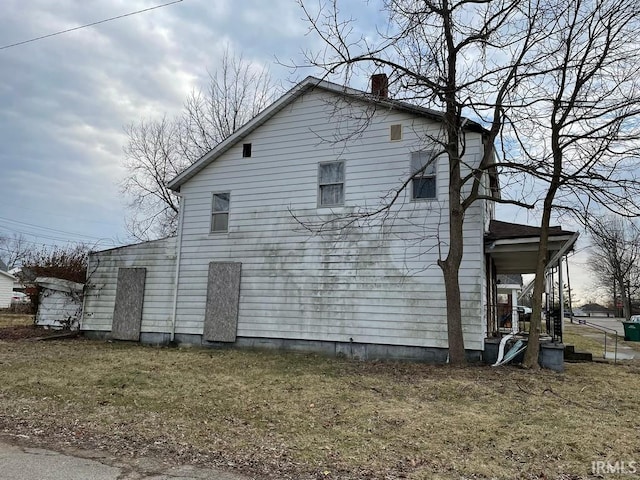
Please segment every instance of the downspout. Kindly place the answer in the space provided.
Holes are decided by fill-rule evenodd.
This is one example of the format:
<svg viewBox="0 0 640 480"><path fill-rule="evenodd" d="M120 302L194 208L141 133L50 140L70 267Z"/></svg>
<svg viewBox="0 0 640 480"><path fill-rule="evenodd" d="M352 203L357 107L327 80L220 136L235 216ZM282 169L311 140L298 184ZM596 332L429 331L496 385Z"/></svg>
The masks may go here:
<svg viewBox="0 0 640 480"><path fill-rule="evenodd" d="M174 277L173 294L173 300L171 324L170 335L170 342L174 342L175 337L177 314L178 293L181 256L182 235L183 231L184 211L184 198L181 193L176 192L176 195L180 198L178 221L178 227L176 243L176 264Z"/></svg>
<svg viewBox="0 0 640 480"><path fill-rule="evenodd" d="M90 257L92 252L87 253L87 271L86 276L85 283L83 287L82 312L78 327L78 331L82 331L82 327L85 323L86 301L89 283L90 275L91 277L90 270Z"/></svg>
<svg viewBox="0 0 640 480"><path fill-rule="evenodd" d="M563 287L564 279L563 274L562 263L563 255L558 260L558 291L559 289L558 295L560 307L559 313L560 317L560 332L561 342L563 337L564 331L564 291ZM553 337L555 337L555 330ZM555 324L554 326L554 331L555 329Z"/></svg>

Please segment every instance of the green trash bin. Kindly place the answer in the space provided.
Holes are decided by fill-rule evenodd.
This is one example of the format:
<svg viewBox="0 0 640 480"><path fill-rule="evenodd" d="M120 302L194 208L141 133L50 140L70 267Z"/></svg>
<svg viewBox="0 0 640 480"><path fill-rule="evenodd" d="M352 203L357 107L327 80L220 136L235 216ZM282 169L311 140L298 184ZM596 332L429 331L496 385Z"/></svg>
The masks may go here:
<svg viewBox="0 0 640 480"><path fill-rule="evenodd" d="M636 322L622 322L624 326L624 334L625 332L624 339L626 341L635 341L640 342L640 323Z"/></svg>

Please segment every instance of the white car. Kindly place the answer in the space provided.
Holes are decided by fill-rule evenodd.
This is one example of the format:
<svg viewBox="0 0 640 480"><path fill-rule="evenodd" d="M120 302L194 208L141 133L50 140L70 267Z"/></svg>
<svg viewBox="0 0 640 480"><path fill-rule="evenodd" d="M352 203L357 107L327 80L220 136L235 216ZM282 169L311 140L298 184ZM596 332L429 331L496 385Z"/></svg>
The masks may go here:
<svg viewBox="0 0 640 480"><path fill-rule="evenodd" d="M630 318L630 322L636 323L640 323L640 315L632 315Z"/></svg>
<svg viewBox="0 0 640 480"><path fill-rule="evenodd" d="M12 291L12 296L11 303L14 304L26 304L30 303L30 299L29 296L22 292L20 292L14 291L13 293Z"/></svg>

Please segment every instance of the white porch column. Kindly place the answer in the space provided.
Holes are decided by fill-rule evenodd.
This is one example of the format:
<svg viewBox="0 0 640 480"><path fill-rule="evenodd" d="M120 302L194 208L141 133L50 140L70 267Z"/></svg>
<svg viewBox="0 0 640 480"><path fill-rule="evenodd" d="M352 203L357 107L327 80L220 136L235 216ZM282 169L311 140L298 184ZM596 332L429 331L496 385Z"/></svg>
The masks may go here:
<svg viewBox="0 0 640 480"><path fill-rule="evenodd" d="M512 289L511 297L512 309L512 323L511 332L515 334L519 333L519 316L517 308L518 304L518 289Z"/></svg>

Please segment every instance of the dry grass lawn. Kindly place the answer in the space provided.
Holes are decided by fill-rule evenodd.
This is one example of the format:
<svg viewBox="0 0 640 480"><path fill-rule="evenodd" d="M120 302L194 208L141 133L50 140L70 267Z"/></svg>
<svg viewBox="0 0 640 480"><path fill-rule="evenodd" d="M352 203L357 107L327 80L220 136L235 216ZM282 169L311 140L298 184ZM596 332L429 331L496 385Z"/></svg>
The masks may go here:
<svg viewBox="0 0 640 480"><path fill-rule="evenodd" d="M34 321L34 315L22 314L4 313L0 313L0 328L10 327L23 326L33 325Z"/></svg>
<svg viewBox="0 0 640 480"><path fill-rule="evenodd" d="M36 442L104 449L118 455L155 455L177 461L223 466L263 478L358 478L459 479L463 478L568 479L591 478L592 461L640 461L640 365L570 364L564 374L525 371L511 367L472 366L464 369L404 363L366 363L304 354L250 351L152 348L137 345L68 340L48 342L0 342L0 431L27 436Z"/></svg>

